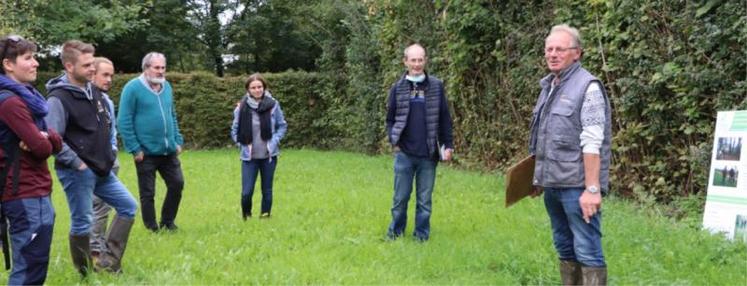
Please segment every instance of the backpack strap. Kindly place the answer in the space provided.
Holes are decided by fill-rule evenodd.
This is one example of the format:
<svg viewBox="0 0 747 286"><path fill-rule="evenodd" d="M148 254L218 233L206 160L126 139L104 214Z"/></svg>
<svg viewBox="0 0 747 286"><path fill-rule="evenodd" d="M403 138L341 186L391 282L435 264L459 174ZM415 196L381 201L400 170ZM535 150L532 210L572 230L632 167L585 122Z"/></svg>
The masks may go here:
<svg viewBox="0 0 747 286"><path fill-rule="evenodd" d="M6 134L5 138L0 138L0 148L2 148L5 154L6 159L6 163L4 167L0 168L0 201L2 198L6 184L7 176L11 168L13 169L12 195L16 195L18 192L20 177L20 146L19 148L20 139L13 132L9 130L3 130ZM16 95L8 90L0 90L0 105L5 100ZM0 128L7 128L7 126L0 126Z"/></svg>
<svg viewBox="0 0 747 286"><path fill-rule="evenodd" d="M9 90L0 90L0 103L6 99L10 97L14 96L16 95Z"/></svg>
<svg viewBox="0 0 747 286"><path fill-rule="evenodd" d="M7 174L10 168L7 166L13 165L14 172L13 187L13 193L16 194L18 190L18 176L20 168L20 160L16 160L20 152L18 144L19 140L17 136L9 130L4 130L8 138L4 138L4 140L0 140L1 148L4 150L6 158L6 163L4 167L0 168L0 201L2 198L6 184ZM7 219L2 210L2 205L0 202L0 245L4 257L5 269L9 270L11 267L8 233L8 229L9 225ZM5 100L16 95L8 90L0 90L0 105ZM8 129L7 126L0 125L0 128ZM14 149L11 145L15 146Z"/></svg>

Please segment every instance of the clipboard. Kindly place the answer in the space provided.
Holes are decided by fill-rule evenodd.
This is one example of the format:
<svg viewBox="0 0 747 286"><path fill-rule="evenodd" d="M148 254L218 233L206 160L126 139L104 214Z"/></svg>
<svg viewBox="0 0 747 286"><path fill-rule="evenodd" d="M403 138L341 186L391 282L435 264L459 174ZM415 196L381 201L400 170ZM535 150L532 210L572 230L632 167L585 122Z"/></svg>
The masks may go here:
<svg viewBox="0 0 747 286"><path fill-rule="evenodd" d="M506 181L506 190L505 207L507 208L531 194L533 190L533 183L532 183L535 165L535 160L534 156L530 155L514 165L507 170L505 175Z"/></svg>

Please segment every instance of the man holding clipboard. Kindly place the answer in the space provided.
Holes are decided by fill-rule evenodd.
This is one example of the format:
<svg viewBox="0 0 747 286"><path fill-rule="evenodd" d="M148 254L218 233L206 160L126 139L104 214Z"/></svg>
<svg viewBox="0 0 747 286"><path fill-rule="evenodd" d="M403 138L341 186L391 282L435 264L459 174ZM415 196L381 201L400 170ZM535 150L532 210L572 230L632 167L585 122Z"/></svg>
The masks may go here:
<svg viewBox="0 0 747 286"><path fill-rule="evenodd" d="M606 285L607 270L601 242L601 211L602 193L608 192L611 151L611 110L608 97L600 80L581 67L582 46L578 30L567 25L558 25L553 27L545 40L545 60L551 73L539 81L542 89L533 112L529 148L531 157L516 166L514 177L524 182L524 191L531 185L533 189L530 195L537 196L544 191L544 202L551 221L554 244L560 260L561 282L565 285ZM533 173L525 168L534 164ZM531 172L531 181L525 180Z"/></svg>

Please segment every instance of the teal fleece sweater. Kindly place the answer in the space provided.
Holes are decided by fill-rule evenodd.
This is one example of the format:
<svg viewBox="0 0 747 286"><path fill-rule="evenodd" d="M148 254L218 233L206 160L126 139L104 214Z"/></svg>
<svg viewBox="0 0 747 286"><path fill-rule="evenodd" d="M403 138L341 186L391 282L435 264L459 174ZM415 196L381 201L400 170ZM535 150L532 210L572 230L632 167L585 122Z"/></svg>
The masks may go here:
<svg viewBox="0 0 747 286"><path fill-rule="evenodd" d="M119 128L119 132L127 152L135 154L141 151L146 155L168 155L176 152L178 146L183 145L183 138L179 130L175 108L173 102L173 95L171 85L167 82L163 82L161 90L157 93L149 87L143 75L129 81L124 87L120 98L117 124Z"/></svg>

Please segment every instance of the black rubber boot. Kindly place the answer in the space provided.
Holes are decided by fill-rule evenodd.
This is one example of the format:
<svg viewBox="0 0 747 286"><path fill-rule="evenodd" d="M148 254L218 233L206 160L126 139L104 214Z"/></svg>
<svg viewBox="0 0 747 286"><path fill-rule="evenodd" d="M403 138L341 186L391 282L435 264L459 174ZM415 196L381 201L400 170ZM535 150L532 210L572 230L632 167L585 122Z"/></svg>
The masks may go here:
<svg viewBox="0 0 747 286"><path fill-rule="evenodd" d="M124 218L116 215L112 223L107 238L106 244L107 246L107 250L103 256L96 265L97 269L115 273L121 273L121 264L125 251L130 233L134 220Z"/></svg>
<svg viewBox="0 0 747 286"><path fill-rule="evenodd" d="M582 275L582 281L583 285L592 285L590 286L607 285L607 267L581 267Z"/></svg>
<svg viewBox="0 0 747 286"><path fill-rule="evenodd" d="M83 277L87 276L91 264L90 247L90 237L89 233L84 235L69 235L69 241L71 256L73 264L76 269Z"/></svg>
<svg viewBox="0 0 747 286"><path fill-rule="evenodd" d="M582 283L581 279L582 273L581 268L581 264L575 261L567 260L560 260L560 264L559 266L561 278L562 285L579 285Z"/></svg>

